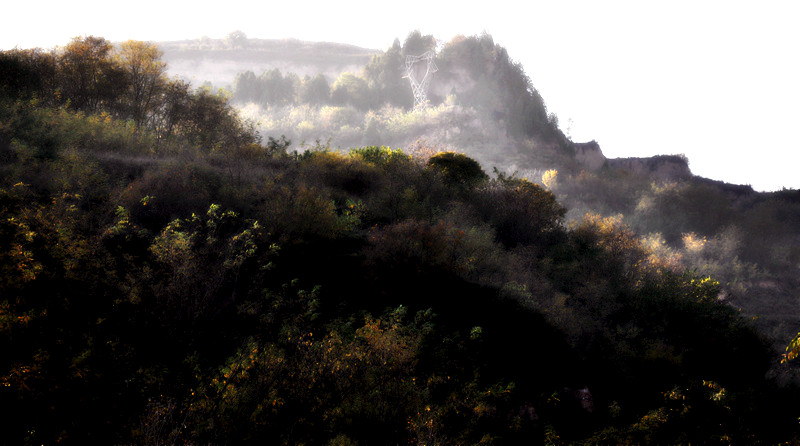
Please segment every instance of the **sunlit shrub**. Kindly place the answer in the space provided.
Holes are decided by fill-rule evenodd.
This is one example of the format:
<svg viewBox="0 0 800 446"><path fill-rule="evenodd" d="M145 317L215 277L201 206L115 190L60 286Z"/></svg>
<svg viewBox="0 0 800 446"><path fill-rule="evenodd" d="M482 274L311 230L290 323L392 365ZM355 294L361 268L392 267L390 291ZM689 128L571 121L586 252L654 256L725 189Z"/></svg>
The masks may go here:
<svg viewBox="0 0 800 446"><path fill-rule="evenodd" d="M558 183L558 171L554 169L551 169L544 172L541 179L543 184L549 189L553 189L557 187Z"/></svg>
<svg viewBox="0 0 800 446"><path fill-rule="evenodd" d="M400 149L391 149L390 147L382 146L368 146L366 147L351 149L349 153L352 158L361 160L374 165L381 166L390 165L400 163L407 163L411 158Z"/></svg>
<svg viewBox="0 0 800 446"><path fill-rule="evenodd" d="M642 247L646 250L649 255L649 261L652 266L657 268L661 267L669 269L670 271L677 272L685 268L683 252L670 246L660 233L651 233L641 239Z"/></svg>
<svg viewBox="0 0 800 446"><path fill-rule="evenodd" d="M630 278L637 279L639 274L645 271L647 255L638 236L624 221L622 215L611 217L603 217L597 214L586 214L582 220L573 226L572 230L576 237L592 246L602 249L607 256L607 263L609 267L616 267L620 272L624 272Z"/></svg>

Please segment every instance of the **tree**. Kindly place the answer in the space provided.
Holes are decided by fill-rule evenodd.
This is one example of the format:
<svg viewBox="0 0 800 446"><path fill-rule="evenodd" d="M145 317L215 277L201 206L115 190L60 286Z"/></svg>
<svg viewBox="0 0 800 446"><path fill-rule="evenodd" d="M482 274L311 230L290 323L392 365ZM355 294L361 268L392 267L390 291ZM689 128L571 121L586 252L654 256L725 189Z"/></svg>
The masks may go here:
<svg viewBox="0 0 800 446"><path fill-rule="evenodd" d="M527 137L539 135L549 136L558 129L548 120L547 113L543 100L536 90L520 64L512 61L506 50L495 43L490 35L485 33L479 36L466 37L460 36L453 39L439 53L436 62L440 69L439 76L457 82L457 88L465 89L456 92L462 103L470 105L489 113L493 116L504 120L510 134L516 137ZM464 84L461 80L465 73L472 80L472 84Z"/></svg>
<svg viewBox="0 0 800 446"><path fill-rule="evenodd" d="M221 92L215 93L209 88L202 88L192 91L187 83L177 80L165 84L163 99L159 106L158 112L154 115L154 128L160 140L169 139L174 136L181 136L205 151L231 151L258 142L260 138L253 128L252 124L243 122L228 102L227 96Z"/></svg>
<svg viewBox="0 0 800 446"><path fill-rule="evenodd" d="M118 58L127 78L127 104L132 118L137 125L144 125L148 124L157 105L158 98L166 86L166 63L161 61L162 53L155 44L146 42L130 40L120 44Z"/></svg>
<svg viewBox="0 0 800 446"><path fill-rule="evenodd" d="M166 139L175 134L188 111L191 104L190 84L180 80L176 80L168 83L165 87L163 94L163 98L153 124L159 139Z"/></svg>
<svg viewBox="0 0 800 446"><path fill-rule="evenodd" d="M255 132L239 119L235 111L228 103L228 98L221 94L216 94L206 88L201 88L190 95L186 110L178 117L183 135L203 149L208 151L229 150L256 142L257 138Z"/></svg>
<svg viewBox="0 0 800 446"><path fill-rule="evenodd" d="M231 48L236 49L240 49L246 47L248 41L247 37L245 33L239 30L235 30L227 35L225 39L225 43Z"/></svg>
<svg viewBox="0 0 800 446"><path fill-rule="evenodd" d="M113 109L120 94L126 88L120 88L124 83L124 73L113 61L111 57L112 44L101 37L88 36L83 38L76 37L68 44L59 58L60 88L64 97L70 101L70 105L75 109L88 112L99 112L102 106L107 109Z"/></svg>
<svg viewBox="0 0 800 446"><path fill-rule="evenodd" d="M403 56L418 56L424 54L425 52L434 50L436 46L436 41L433 35L425 35L423 36L419 30L415 30L408 35L403 45L402 52Z"/></svg>
<svg viewBox="0 0 800 446"><path fill-rule="evenodd" d="M257 102L260 100L261 92L259 80L258 80L253 71L248 70L237 74L234 81L234 87L233 98L237 101L244 103L249 102Z"/></svg>
<svg viewBox="0 0 800 446"><path fill-rule="evenodd" d="M372 101L370 95L369 88L366 81L362 78L358 77L351 73L346 72L341 74L332 87L331 100L338 105L344 105L348 104L360 109L365 110L369 109Z"/></svg>
<svg viewBox="0 0 800 446"><path fill-rule="evenodd" d="M373 56L369 64L364 67L364 75L369 87L381 102L409 108L413 105L412 97L408 81L404 79L405 71L405 61L399 39L395 39L394 43L385 53Z"/></svg>
<svg viewBox="0 0 800 446"><path fill-rule="evenodd" d="M28 97L36 94L40 99L47 100L52 94L55 88L56 64L55 57L52 52L44 52L38 49L26 50L15 49L13 50L0 52L0 94L5 94L14 97Z"/></svg>
<svg viewBox="0 0 800 446"><path fill-rule="evenodd" d="M566 209L557 201L553 193L527 180L510 177L500 174L497 179L490 182L487 187L483 188L477 203L479 211L485 220L494 226L497 232L498 240L507 246L511 247L519 245L538 244L544 243L561 228Z"/></svg>
<svg viewBox="0 0 800 446"><path fill-rule="evenodd" d="M265 72L258 78L258 82L260 89L260 102L267 105L282 105L294 102L295 92L295 83L296 75L287 74L284 78L279 69L275 68Z"/></svg>
<svg viewBox="0 0 800 446"><path fill-rule="evenodd" d="M330 99L330 87L327 80L323 74L317 74L312 78L308 76L305 77L299 87L298 95L299 102L315 105L321 105L327 103Z"/></svg>
<svg viewBox="0 0 800 446"><path fill-rule="evenodd" d="M441 152L431 157L427 164L428 166L441 173L445 182L450 185L463 187L470 189L487 180L488 177L478 162L461 153L453 152Z"/></svg>

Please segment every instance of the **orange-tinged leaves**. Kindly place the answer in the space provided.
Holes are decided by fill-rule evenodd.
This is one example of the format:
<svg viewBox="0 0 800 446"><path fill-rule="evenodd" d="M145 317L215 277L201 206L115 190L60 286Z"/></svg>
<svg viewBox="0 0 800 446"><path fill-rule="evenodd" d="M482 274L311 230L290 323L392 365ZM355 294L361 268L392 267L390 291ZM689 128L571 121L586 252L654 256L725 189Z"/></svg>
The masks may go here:
<svg viewBox="0 0 800 446"><path fill-rule="evenodd" d="M790 342L786 349L786 353L783 353L781 363L785 363L794 359L800 356L800 333L798 333Z"/></svg>

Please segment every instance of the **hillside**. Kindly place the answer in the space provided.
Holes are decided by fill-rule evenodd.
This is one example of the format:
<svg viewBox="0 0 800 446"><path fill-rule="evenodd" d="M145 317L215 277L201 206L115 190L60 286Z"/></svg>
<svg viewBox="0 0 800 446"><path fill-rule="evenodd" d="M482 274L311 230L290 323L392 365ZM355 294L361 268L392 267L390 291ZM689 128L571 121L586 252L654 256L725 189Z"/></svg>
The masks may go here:
<svg viewBox="0 0 800 446"><path fill-rule="evenodd" d="M261 58L257 49L220 50L208 54L239 54L265 63L261 71L247 69L224 80L241 115L253 123L263 137L284 135L301 150L318 145L343 148L378 144L402 148L413 154L421 148L458 151L478 160L486 171L497 169L545 185L541 177L550 170L559 173L549 187L569 209L568 217L578 219L586 212L598 212L606 217L620 215L642 235L656 241L660 236L688 268L724 277L729 301L755 320L779 350L800 328L796 273L800 259L800 231L791 224L799 210L790 190L785 194L756 193L748 186L727 184L694 176L684 155L665 155L647 158L607 159L596 142L577 143L568 139L523 70L491 36L456 37L438 45L432 37L413 32L359 67L332 75L330 58L317 67L305 65L301 74L281 67L302 65L303 57L289 62L285 53L273 63ZM438 47L435 62L438 69L430 83L428 107L414 110L410 85L405 77L405 56L419 54ZM686 240L703 240L703 256L690 253ZM728 248L711 254L711 240ZM746 235L755 233L764 235L756 240Z"/></svg>
<svg viewBox="0 0 800 446"><path fill-rule="evenodd" d="M536 137L548 132L532 131L533 124L514 121L513 116L538 113L539 127L548 127L545 105L522 70L489 35L471 37L457 36L443 46L435 62L438 70L430 84L429 91L431 109L424 113L406 114L411 104L411 89L406 76L404 56L419 54L436 46L432 37L412 32L401 46L399 40L385 52L326 42L305 42L291 39L279 40L250 39L235 31L224 40L201 39L158 43L171 74L198 84L206 83L229 90L248 118L261 122L260 131L266 137L285 131L293 141L330 140L335 147L377 143L397 147L411 147L419 138L435 146L454 147L481 160L486 168L500 167L505 170L537 170L551 168L557 162L541 157L543 153L559 151L553 144L569 145L580 168L595 171L606 165L606 159L597 143L577 144L567 141L557 128L557 120L548 141ZM363 75L376 102L360 100L355 110L333 111L337 116L319 115L319 111L305 109L299 85L304 77L324 76L329 88L345 73ZM612 159L608 165L663 179L691 177L687 161L656 157L649 159ZM532 92L534 101L525 110L508 108ZM526 156L519 158L515 152L520 145L525 146ZM322 129L312 128L327 121L338 121L338 127L323 124ZM492 151L479 150L477 144L494 146ZM380 109L387 104L401 109ZM250 75L248 86L243 75ZM272 127L262 121L270 121L276 125ZM526 132L518 131L527 124ZM285 112L279 108L290 105ZM263 82L259 87L257 77Z"/></svg>
<svg viewBox="0 0 800 446"><path fill-rule="evenodd" d="M796 291L798 191L765 194L695 178L653 178L645 160L641 171L604 165L587 170L523 73L488 36L455 39L440 52L442 75L471 69L466 56L495 62L474 67L475 83L463 77L426 109L405 109L389 68L406 47L415 53L430 40L413 33L405 43L371 59L362 74L340 75L324 96L314 76L242 76L229 96L170 77L155 45L130 41L115 45L97 36L75 39L59 51L15 50L0 53L0 357L0 427L7 443L163 444L699 444L777 444L798 440L798 388L774 344L785 345L797 329L739 311L745 304L793 322L792 302L775 298ZM243 121L234 105L248 107L243 95L257 92L279 104L252 104L273 116L305 115L308 129L361 138L412 138L426 132L461 142L485 160L512 159L531 169L548 167L534 182L501 170L492 173L471 156L421 141L401 149L366 143L337 149L322 141L301 147L277 134L262 136L266 124ZM367 133L347 129L363 113ZM299 129L278 121L268 124L286 134ZM681 157L665 157L657 166L686 163Z"/></svg>

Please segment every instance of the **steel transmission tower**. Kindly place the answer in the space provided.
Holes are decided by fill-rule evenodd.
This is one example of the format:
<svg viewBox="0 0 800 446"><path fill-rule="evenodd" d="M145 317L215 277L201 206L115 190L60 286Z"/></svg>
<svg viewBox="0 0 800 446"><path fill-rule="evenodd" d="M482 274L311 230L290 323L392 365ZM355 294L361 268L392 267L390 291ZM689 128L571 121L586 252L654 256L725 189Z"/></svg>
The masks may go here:
<svg viewBox="0 0 800 446"><path fill-rule="evenodd" d="M435 56L433 51L428 51L423 54L418 56L406 56L406 76L410 81L414 98L414 109L426 107L428 102L427 97L427 90L433 76L433 73L439 70L434 61ZM421 63L425 62L425 70L423 73Z"/></svg>

